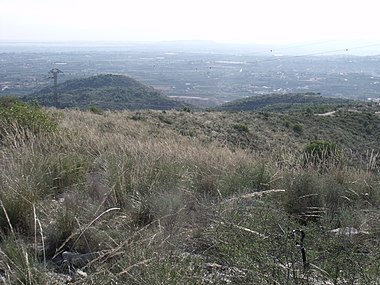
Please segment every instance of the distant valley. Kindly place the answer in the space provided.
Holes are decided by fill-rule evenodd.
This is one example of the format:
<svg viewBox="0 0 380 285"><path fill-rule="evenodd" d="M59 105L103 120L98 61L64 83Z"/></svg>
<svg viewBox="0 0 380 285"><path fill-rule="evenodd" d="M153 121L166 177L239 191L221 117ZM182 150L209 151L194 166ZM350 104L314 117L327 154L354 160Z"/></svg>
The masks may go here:
<svg viewBox="0 0 380 285"><path fill-rule="evenodd" d="M6 284L149 284L379 284L380 204L380 82L380 57L312 56L305 57L263 56L223 53L141 49L92 51L80 50L0 53L0 203L0 275Z"/></svg>
<svg viewBox="0 0 380 285"><path fill-rule="evenodd" d="M321 54L296 56L283 54L262 47L261 51L245 48L240 51L226 51L218 49L191 49L184 47L168 45L159 47L150 46L98 47L61 47L61 49L27 48L17 49L13 52L3 48L4 52L0 53L0 96L5 95L25 96L46 87L51 87L53 83L48 74L50 69L58 68L65 72L58 77L58 83L73 79L84 78L101 74L117 74L130 76L146 85L162 91L165 95L202 107L211 107L238 99L252 96L272 94L304 93L309 92L319 93L323 96L376 101L380 100L380 56L354 56L348 51L345 55Z"/></svg>

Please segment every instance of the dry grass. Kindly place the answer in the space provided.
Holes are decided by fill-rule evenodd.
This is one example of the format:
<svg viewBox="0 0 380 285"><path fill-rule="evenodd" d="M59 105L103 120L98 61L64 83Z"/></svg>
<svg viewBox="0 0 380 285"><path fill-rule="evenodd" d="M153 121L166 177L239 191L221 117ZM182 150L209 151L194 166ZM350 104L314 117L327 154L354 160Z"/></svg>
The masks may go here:
<svg viewBox="0 0 380 285"><path fill-rule="evenodd" d="M329 165L328 171L305 166L302 157L280 146L268 156L237 147L229 147L220 140L207 140L203 137L180 136L177 130L165 127L155 119L159 112L146 111L142 115L144 119L136 119L134 112L105 112L101 115L73 110L59 111L59 132L40 135L10 136L0 149L0 186L1 210L0 216L1 238L0 272L5 284L50 284L60 276L79 284L225 284L320 284L325 281L340 284L376 284L379 280L378 255L375 251L380 241L379 224L380 186L375 154L369 155L368 169L348 165ZM348 241L330 234L331 229L349 226L365 229L366 235ZM292 232L301 227L306 234L305 245L308 251L308 269L304 271L299 248L299 237ZM94 257L80 265L67 264L62 256L63 251ZM206 125L214 125L215 113L187 114L177 113L175 118L186 116L203 118ZM355 273L345 262L350 265L355 264Z"/></svg>

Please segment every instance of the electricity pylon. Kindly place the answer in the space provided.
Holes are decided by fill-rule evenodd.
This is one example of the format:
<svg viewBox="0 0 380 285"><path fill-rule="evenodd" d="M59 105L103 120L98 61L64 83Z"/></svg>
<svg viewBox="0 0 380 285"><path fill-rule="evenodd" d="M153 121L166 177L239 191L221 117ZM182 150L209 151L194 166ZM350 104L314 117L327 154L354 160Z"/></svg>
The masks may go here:
<svg viewBox="0 0 380 285"><path fill-rule="evenodd" d="M54 88L53 86L54 94L54 104L56 108L59 108L58 93L57 81L58 77L58 73L63 73L62 71L57 68L54 68L52 69L48 72L52 74L52 76L48 78L54 80Z"/></svg>

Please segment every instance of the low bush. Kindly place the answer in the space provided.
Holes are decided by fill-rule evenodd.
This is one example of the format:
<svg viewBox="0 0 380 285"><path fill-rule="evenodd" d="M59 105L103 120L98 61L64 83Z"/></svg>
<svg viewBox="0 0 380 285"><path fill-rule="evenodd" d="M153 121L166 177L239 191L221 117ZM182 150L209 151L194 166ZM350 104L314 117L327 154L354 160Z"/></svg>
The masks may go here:
<svg viewBox="0 0 380 285"><path fill-rule="evenodd" d="M295 133L300 134L304 133L303 132L303 128L302 125L298 124L294 124L296 125L293 125L292 129Z"/></svg>
<svg viewBox="0 0 380 285"><path fill-rule="evenodd" d="M233 125L233 128L239 132L244 133L248 133L249 131L249 129L247 125L243 124L237 124Z"/></svg>
<svg viewBox="0 0 380 285"><path fill-rule="evenodd" d="M2 97L0 101L0 140L9 135L14 135L20 132L26 134L29 132L36 134L44 132L53 132L57 130L57 121L51 114L44 110L36 103L25 103L16 98L10 97Z"/></svg>
<svg viewBox="0 0 380 285"><path fill-rule="evenodd" d="M89 111L95 114L102 115L103 113L103 109L97 106L91 106L89 109Z"/></svg>
<svg viewBox="0 0 380 285"><path fill-rule="evenodd" d="M344 158L343 153L336 143L328 141L316 140L311 142L304 147L304 151L303 155L304 165L305 166L319 167L323 172L327 169L331 169L332 167L336 167L345 162Z"/></svg>

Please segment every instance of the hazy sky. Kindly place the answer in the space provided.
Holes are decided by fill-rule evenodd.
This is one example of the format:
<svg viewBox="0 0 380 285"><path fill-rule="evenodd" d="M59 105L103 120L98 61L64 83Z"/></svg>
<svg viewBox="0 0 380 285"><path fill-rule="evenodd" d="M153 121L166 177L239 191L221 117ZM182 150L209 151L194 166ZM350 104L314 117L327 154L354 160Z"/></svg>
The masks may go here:
<svg viewBox="0 0 380 285"><path fill-rule="evenodd" d="M380 19L379 14L380 2L376 0L319 0L315 1L305 0L233 0L229 1L221 0L89 0L0 0L0 41L153 41L176 40L211 40L219 42L256 43L282 44L311 41L338 40L366 40L380 42Z"/></svg>

